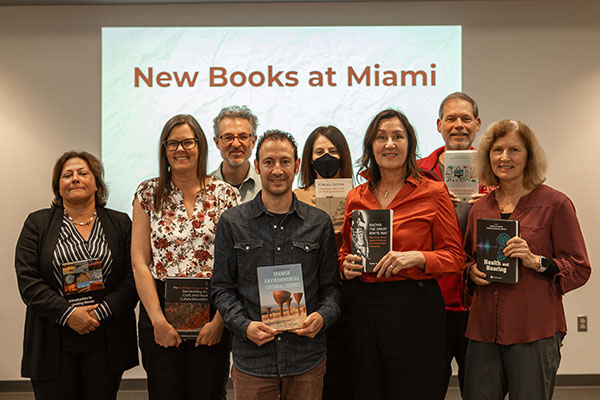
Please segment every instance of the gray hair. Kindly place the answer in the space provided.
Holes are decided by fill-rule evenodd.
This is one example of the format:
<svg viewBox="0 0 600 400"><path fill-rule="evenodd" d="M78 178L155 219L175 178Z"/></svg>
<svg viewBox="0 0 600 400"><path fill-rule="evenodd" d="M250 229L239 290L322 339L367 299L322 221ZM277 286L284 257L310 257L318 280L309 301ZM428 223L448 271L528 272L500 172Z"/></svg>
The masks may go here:
<svg viewBox="0 0 600 400"><path fill-rule="evenodd" d="M215 137L218 137L220 134L219 129L219 125L224 118L238 118L247 120L251 126L251 134L256 136L256 132L258 124L258 119L250 109L246 106L240 106L235 105L222 108L218 115L214 118L213 123L213 128Z"/></svg>
<svg viewBox="0 0 600 400"><path fill-rule="evenodd" d="M473 115L475 119L479 118L479 113L478 106L474 99L465 93L463 92L454 92L444 98L441 103L439 109L439 120L443 119L443 108L448 101L456 99L461 99L469 102L472 106Z"/></svg>

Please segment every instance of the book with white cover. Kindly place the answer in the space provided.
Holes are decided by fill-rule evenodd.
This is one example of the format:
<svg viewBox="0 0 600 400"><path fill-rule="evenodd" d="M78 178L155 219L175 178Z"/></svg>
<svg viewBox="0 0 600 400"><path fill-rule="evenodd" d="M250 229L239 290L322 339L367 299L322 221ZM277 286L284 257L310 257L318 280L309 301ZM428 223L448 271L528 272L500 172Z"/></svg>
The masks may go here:
<svg viewBox="0 0 600 400"><path fill-rule="evenodd" d="M332 220L334 227L341 227L344 218L345 208L345 202L347 194L353 187L352 178L341 178L337 179L315 179L315 205L329 214Z"/></svg>
<svg viewBox="0 0 600 400"><path fill-rule="evenodd" d="M444 157L444 179L449 191L453 192L461 201L466 202L471 199L471 195L478 193L479 186L478 181L474 173L472 165L472 160L475 150L446 150Z"/></svg>

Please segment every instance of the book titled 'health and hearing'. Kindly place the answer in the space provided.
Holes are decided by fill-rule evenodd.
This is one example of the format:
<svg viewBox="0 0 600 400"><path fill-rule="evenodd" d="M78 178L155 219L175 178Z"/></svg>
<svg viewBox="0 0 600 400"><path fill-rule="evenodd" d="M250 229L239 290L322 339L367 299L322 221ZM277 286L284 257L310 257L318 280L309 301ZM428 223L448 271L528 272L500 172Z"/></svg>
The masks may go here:
<svg viewBox="0 0 600 400"><path fill-rule="evenodd" d="M510 283L516 284L519 279L519 259L507 257L503 251L506 248L508 240L519 235L519 221L515 220L482 219L477 219L477 268L486 274L486 280L491 282Z"/></svg>

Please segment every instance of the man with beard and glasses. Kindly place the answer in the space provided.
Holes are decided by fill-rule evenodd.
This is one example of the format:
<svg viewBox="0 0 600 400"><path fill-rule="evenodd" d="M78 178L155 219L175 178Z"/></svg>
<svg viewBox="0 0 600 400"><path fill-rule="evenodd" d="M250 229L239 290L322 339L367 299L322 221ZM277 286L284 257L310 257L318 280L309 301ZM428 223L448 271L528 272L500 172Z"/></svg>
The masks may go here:
<svg viewBox="0 0 600 400"><path fill-rule="evenodd" d="M258 119L248 107L235 105L223 108L213 120L214 141L221 154L223 160L217 169L209 174L219 179L225 181L239 190L241 202L246 202L254 198L261 188L260 179L252 167L249 160L256 142L256 131L258 123Z"/></svg>

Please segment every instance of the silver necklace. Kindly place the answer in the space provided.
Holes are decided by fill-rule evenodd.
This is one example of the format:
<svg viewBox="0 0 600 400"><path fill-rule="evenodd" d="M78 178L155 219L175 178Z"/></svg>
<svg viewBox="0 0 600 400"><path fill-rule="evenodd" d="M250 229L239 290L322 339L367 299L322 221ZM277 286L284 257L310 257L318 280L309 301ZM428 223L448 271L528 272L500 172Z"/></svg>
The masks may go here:
<svg viewBox="0 0 600 400"><path fill-rule="evenodd" d="M95 211L89 220L85 222L78 222L74 221L72 217L68 214L66 210L65 211L64 213L66 217L67 217L69 221L75 225L82 226L86 226L90 225L96 216L97 215L96 211Z"/></svg>
<svg viewBox="0 0 600 400"><path fill-rule="evenodd" d="M511 205L514 207L515 205L514 203L520 199L522 191L519 191L518 195L513 197L510 201L506 203L502 206L499 205L498 203L501 213L504 213L504 209ZM503 201L505 196L504 197L503 195ZM499 204L499 201L498 202Z"/></svg>

